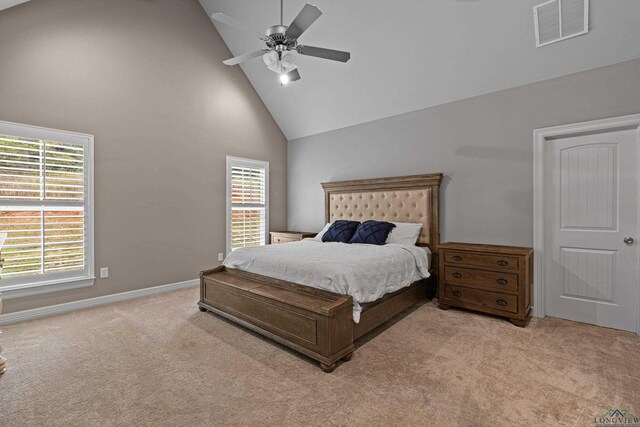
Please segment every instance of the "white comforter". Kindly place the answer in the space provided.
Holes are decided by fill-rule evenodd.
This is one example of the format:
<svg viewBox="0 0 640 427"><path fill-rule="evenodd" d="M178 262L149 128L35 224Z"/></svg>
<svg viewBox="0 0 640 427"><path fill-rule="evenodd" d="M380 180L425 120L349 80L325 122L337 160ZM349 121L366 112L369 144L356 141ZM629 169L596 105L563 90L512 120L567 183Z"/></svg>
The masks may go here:
<svg viewBox="0 0 640 427"><path fill-rule="evenodd" d="M418 247L398 244L387 244L382 246L363 244L326 243L308 239L302 241L256 247L241 248L232 252L223 263L226 267L233 268L314 287L353 297L354 304L353 317L355 322L359 322L361 308L360 303L373 302L386 294L408 286L415 281L429 277L428 268L427 249Z"/></svg>

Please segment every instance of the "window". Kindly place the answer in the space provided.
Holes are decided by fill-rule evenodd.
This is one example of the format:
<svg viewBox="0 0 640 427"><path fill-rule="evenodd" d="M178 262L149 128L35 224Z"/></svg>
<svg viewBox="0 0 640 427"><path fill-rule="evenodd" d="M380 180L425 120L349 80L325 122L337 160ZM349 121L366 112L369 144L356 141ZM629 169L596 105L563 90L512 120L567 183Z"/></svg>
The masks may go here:
<svg viewBox="0 0 640 427"><path fill-rule="evenodd" d="M242 247L251 246L265 245L267 241L268 229L268 162L245 159L227 156L227 253Z"/></svg>
<svg viewBox="0 0 640 427"><path fill-rule="evenodd" d="M1 251L4 262L0 283L0 290L7 296L65 289L93 284L93 233L92 196L93 136L41 128L4 122L0 122L0 232L8 234Z"/></svg>

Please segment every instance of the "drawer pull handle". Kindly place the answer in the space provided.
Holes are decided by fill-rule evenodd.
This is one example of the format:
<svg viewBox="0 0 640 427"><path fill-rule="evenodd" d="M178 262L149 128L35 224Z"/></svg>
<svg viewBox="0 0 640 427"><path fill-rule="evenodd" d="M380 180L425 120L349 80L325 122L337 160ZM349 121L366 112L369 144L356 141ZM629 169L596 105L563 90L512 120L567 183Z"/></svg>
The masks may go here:
<svg viewBox="0 0 640 427"><path fill-rule="evenodd" d="M455 261L462 261L462 257L457 255L456 255L451 258Z"/></svg>
<svg viewBox="0 0 640 427"><path fill-rule="evenodd" d="M462 277L462 274L458 273L459 272L455 272L451 275L455 278L458 279Z"/></svg>
<svg viewBox="0 0 640 427"><path fill-rule="evenodd" d="M502 278L500 278L496 280L496 283L500 285L507 285L508 281Z"/></svg>
<svg viewBox="0 0 640 427"><path fill-rule="evenodd" d="M499 266L507 266L508 264L508 262L504 260L498 260L497 263Z"/></svg>
<svg viewBox="0 0 640 427"><path fill-rule="evenodd" d="M456 291L453 292L453 295L457 297L458 297L462 296L462 292L456 290Z"/></svg>
<svg viewBox="0 0 640 427"><path fill-rule="evenodd" d="M505 306L507 305L507 301L503 300L504 299L500 299L496 301L497 304L501 306Z"/></svg>

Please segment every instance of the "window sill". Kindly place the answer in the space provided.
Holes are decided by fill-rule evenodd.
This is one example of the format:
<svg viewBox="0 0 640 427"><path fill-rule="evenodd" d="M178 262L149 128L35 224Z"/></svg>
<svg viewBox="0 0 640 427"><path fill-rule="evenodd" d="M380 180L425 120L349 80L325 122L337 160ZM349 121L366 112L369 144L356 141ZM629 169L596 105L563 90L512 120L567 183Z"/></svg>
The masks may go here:
<svg viewBox="0 0 640 427"><path fill-rule="evenodd" d="M6 300L40 294L74 289L93 286L96 277L90 277L67 278L19 285L12 285L4 287L0 286L0 293L1 297ZM0 279L0 285L2 281Z"/></svg>

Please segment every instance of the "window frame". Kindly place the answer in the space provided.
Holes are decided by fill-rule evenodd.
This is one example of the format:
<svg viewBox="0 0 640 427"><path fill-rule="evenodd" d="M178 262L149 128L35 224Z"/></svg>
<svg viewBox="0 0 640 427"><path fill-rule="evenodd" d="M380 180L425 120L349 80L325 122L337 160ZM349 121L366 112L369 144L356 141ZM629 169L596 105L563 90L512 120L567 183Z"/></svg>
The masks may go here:
<svg viewBox="0 0 640 427"><path fill-rule="evenodd" d="M8 279L0 279L0 292L3 298L8 299L38 294L92 286L95 281L94 216L94 139L93 135L3 121L0 121L0 134L32 139L38 139L82 146L84 150L85 181L84 210L85 267L82 271L62 277L48 278L43 279L42 275L20 276ZM37 202L30 201L24 205L32 204L38 206ZM4 202L0 201L0 206Z"/></svg>
<svg viewBox="0 0 640 427"><path fill-rule="evenodd" d="M265 245L269 243L269 161L264 161L251 159L231 156L227 155L226 158L226 255L230 254L232 250L231 238L232 218L232 180L231 178L233 166L244 166L258 168L263 168L265 172L265 229L264 233Z"/></svg>

